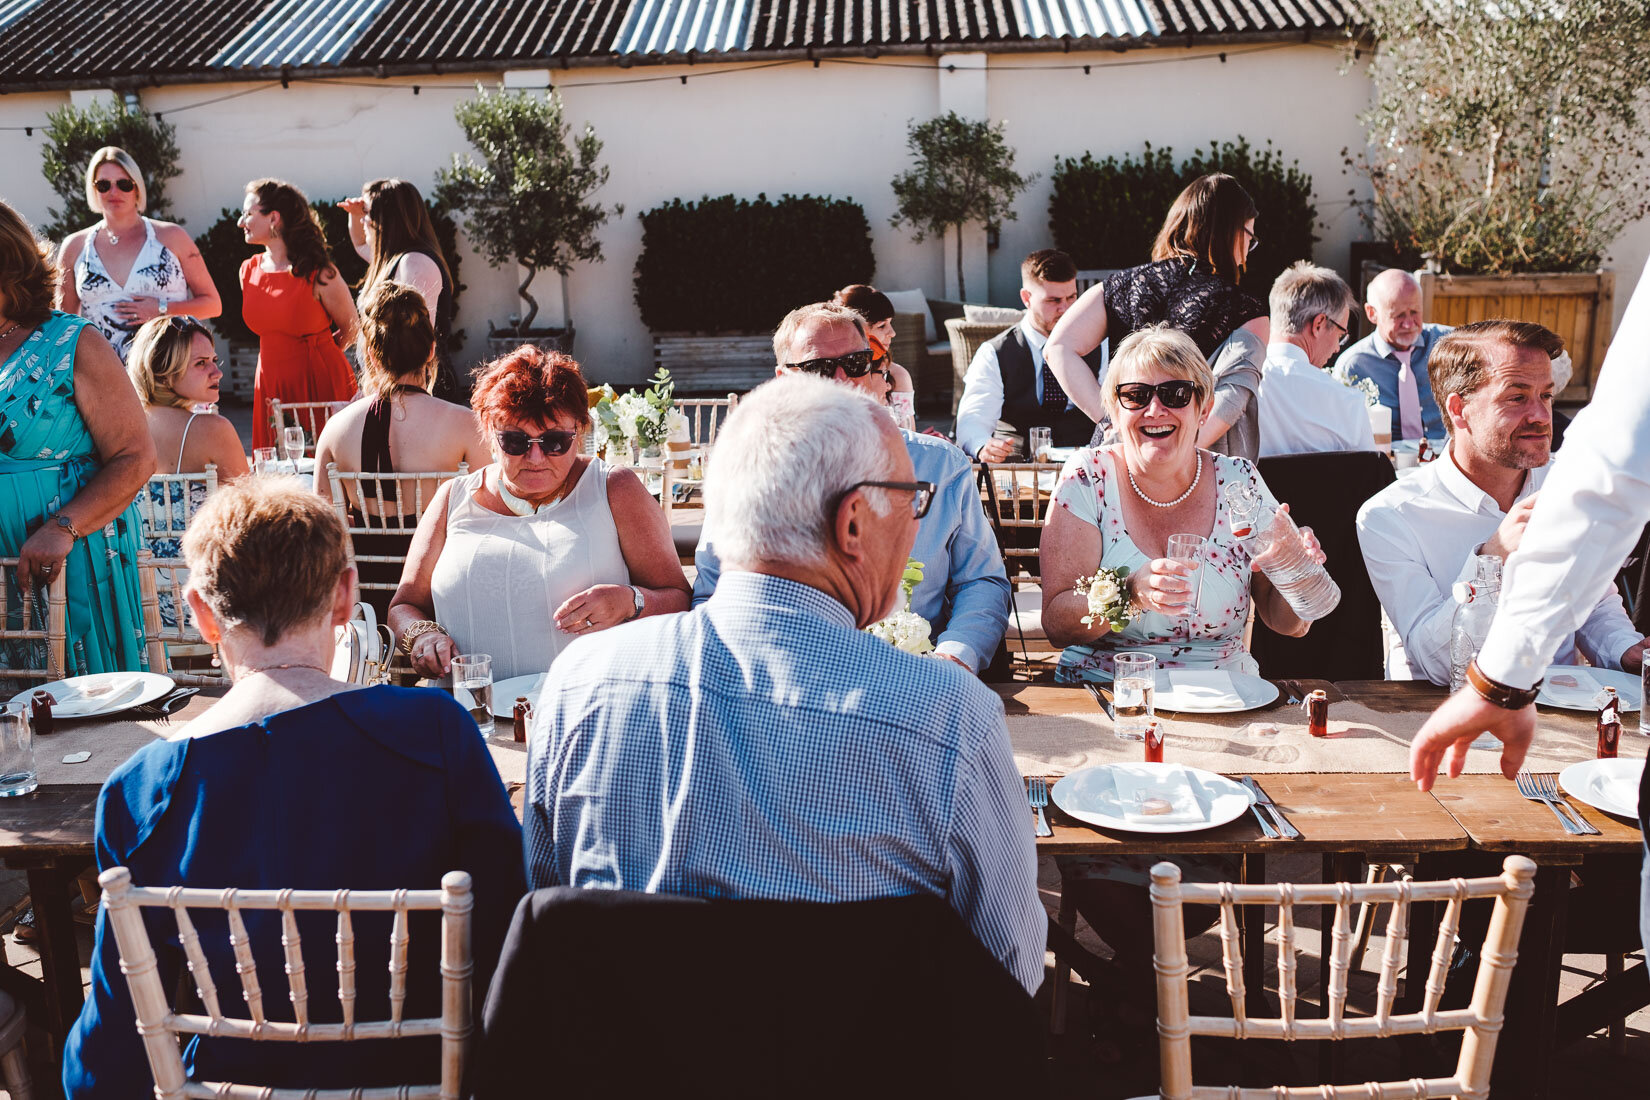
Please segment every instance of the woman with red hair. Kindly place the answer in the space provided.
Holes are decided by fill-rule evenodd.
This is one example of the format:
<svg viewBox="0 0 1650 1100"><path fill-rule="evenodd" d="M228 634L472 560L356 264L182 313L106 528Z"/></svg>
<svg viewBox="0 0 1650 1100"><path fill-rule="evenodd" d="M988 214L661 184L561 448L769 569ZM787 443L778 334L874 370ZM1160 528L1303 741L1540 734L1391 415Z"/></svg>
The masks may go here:
<svg viewBox="0 0 1650 1100"><path fill-rule="evenodd" d="M442 485L418 525L399 587L389 609L389 622L419 674L436 679L448 673L453 655L470 652L491 654L495 680L543 672L573 638L642 616L688 610L691 594L662 511L634 472L583 454L579 444L590 423L586 383L574 359L528 345L488 365L477 379L471 403L494 461L480 470Z"/></svg>

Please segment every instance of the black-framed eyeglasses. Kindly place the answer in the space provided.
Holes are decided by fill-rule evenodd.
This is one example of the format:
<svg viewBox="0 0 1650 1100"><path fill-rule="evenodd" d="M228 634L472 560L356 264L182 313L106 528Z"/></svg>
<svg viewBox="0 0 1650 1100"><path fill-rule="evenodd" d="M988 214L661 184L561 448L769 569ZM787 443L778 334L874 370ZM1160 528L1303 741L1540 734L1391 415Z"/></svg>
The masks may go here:
<svg viewBox="0 0 1650 1100"><path fill-rule="evenodd" d="M1350 333L1347 327L1336 321L1327 314L1322 314L1325 321L1339 330L1341 334L1338 339L1337 346L1343 348L1345 347L1350 338Z"/></svg>
<svg viewBox="0 0 1650 1100"><path fill-rule="evenodd" d="M117 188L124 193L134 192L136 188L135 182L129 178L122 178L117 180L101 179L96 180L94 184L95 190L101 194L106 194L113 188Z"/></svg>
<svg viewBox="0 0 1650 1100"><path fill-rule="evenodd" d="M872 367L872 352L867 348L832 357L818 358L783 364L786 368L833 379L838 369L848 378L860 378L869 373Z"/></svg>
<svg viewBox="0 0 1650 1100"><path fill-rule="evenodd" d="M835 506L840 507L842 501L851 493L861 488L876 488L913 493L912 503L913 517L920 520L927 514L933 499L936 489L935 483L926 481L902 482L868 480L855 483L844 490L836 497Z"/></svg>
<svg viewBox="0 0 1650 1100"><path fill-rule="evenodd" d="M1177 409L1186 407L1196 397L1201 395L1200 387L1188 380L1172 380L1153 385L1139 382L1118 384L1113 390L1119 402L1124 408L1137 411L1148 407L1155 395L1165 408Z"/></svg>
<svg viewBox="0 0 1650 1100"><path fill-rule="evenodd" d="M542 453L547 457L564 455L570 450L577 435L576 431L564 430L547 431L536 437L528 436L526 432L514 429L495 431L495 435L500 451L515 458L527 455L534 444L538 445Z"/></svg>
<svg viewBox="0 0 1650 1100"><path fill-rule="evenodd" d="M1246 249L1246 254L1252 254L1260 244L1260 238L1251 230L1245 228L1244 231L1248 237L1248 241Z"/></svg>

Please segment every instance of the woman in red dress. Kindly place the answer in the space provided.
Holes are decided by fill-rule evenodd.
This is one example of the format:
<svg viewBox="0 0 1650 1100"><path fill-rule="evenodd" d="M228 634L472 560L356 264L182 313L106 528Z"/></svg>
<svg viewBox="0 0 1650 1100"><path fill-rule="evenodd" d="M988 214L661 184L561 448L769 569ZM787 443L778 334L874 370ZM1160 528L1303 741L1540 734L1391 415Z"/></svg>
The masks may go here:
<svg viewBox="0 0 1650 1100"><path fill-rule="evenodd" d="M284 180L262 179L249 182L239 223L248 243L263 246L263 253L250 258L240 267L244 321L261 339L255 383L254 448L278 445L268 402L348 402L358 392L355 376L341 349L355 339L358 321L351 293L331 261L321 226L302 192ZM326 417L303 418L311 440L317 435Z"/></svg>

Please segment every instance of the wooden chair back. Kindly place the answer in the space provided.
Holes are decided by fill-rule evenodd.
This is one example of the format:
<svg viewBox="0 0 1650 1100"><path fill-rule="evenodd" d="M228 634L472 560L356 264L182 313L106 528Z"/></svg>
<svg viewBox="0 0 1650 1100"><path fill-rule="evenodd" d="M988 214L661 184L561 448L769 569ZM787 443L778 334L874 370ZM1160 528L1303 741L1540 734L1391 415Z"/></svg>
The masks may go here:
<svg viewBox="0 0 1650 1100"><path fill-rule="evenodd" d="M38 590L20 588L17 578L18 557L0 558L0 644L12 650L24 648L31 654L38 653L42 664L35 666L31 655L28 663L14 667L0 668L0 680L34 680L48 683L68 676L66 633L66 569L58 568L45 588L45 608L41 608ZM15 614L17 626L12 625Z"/></svg>
<svg viewBox="0 0 1650 1100"><path fill-rule="evenodd" d="M1020 568L1034 580L1039 576L1039 546L1042 528L1046 524L1054 490L1063 464L1056 462L1017 462L973 466L977 480L982 469L988 469L996 492L997 522L993 528L999 532L999 544L1009 578L1013 583ZM989 490L982 488L983 505L989 512L993 505Z"/></svg>
<svg viewBox="0 0 1650 1100"><path fill-rule="evenodd" d="M1162 1100L1256 1100L1324 1095L1321 1087L1283 1088L1195 1087L1192 1082L1191 1035L1296 1040L1383 1037L1461 1029L1465 1033L1455 1073L1450 1077L1334 1087L1338 1100L1379 1100L1383 1097L1484 1099L1489 1096L1490 1072L1525 914L1532 892L1536 865L1526 857L1508 856L1499 877L1421 882L1235 885L1231 883L1182 884L1178 866L1163 861L1151 869L1158 1001ZM1182 906L1188 902L1219 906L1224 971L1232 1009L1232 1017L1192 1016L1189 1011L1187 958ZM1279 1018L1255 1018L1247 1015L1238 919L1238 905L1277 906ZM1294 908L1298 905L1334 905L1332 951L1327 961L1326 1018L1298 1018ZM1373 1016L1347 1016L1348 975L1354 946L1351 908L1365 902L1391 905ZM1469 1008L1445 1011L1439 1007L1465 901L1476 898L1496 899ZM1411 903L1446 901L1418 1012L1393 1013Z"/></svg>
<svg viewBox="0 0 1650 1100"><path fill-rule="evenodd" d="M165 674L181 685L213 686L228 683L221 668L174 666L174 657L204 658L213 648L203 637L183 593L190 573L183 558L157 557L147 549L140 549L137 556L141 606L150 671ZM166 626L160 611L161 592L170 592L176 625Z"/></svg>
<svg viewBox="0 0 1650 1100"><path fill-rule="evenodd" d="M198 505L193 491L197 485L203 487L202 499L212 496L218 486L217 464L208 463L204 471L197 473L157 474L150 477L147 485L137 498L143 540L152 542L158 539L181 538Z"/></svg>
<svg viewBox="0 0 1650 1100"><path fill-rule="evenodd" d="M461 462L457 470L428 472L342 472L333 461L325 466L335 511L350 537L345 542L350 564L405 564L405 554L357 554L353 543L356 535L380 535L388 533L412 533L441 483L469 474L468 464ZM389 582L361 580L360 589L395 591L397 584Z"/></svg>
<svg viewBox="0 0 1650 1100"><path fill-rule="evenodd" d="M473 1026L471 987L471 878L466 872L447 872L439 890L352 891L348 890L252 890L133 886L128 868L115 866L99 875L104 907L131 993L137 1025L153 1075L156 1100L278 1095L246 1084L189 1081L184 1072L179 1036L200 1035L308 1043L428 1036L441 1037L441 1083L382 1090L382 1095L414 1100L458 1100ZM360 1021L356 1018L354 937L351 914L363 911L391 911L389 1020ZM335 911L340 1023L312 1023L296 912ZM440 961L442 1012L437 1018L405 1018L410 911L438 910L442 913ZM292 1021L269 1020L251 946L242 910L278 910ZM172 914L204 1014L174 1012L141 913L143 908L168 909ZM230 943L248 1016L226 1016L189 909L226 909ZM303 1091L309 1100L344 1100L365 1095L357 1089Z"/></svg>
<svg viewBox="0 0 1650 1100"><path fill-rule="evenodd" d="M271 398L270 409L275 445L280 448L284 428L291 426L303 426L306 434L305 455L312 456L319 433L332 414L348 402L339 401L319 402L285 402ZM279 457L287 458L283 450Z"/></svg>
<svg viewBox="0 0 1650 1100"><path fill-rule="evenodd" d="M725 398L684 398L674 400L674 407L685 416L688 421L690 439L694 447L708 448L713 446L720 426L738 405L738 394L730 392Z"/></svg>

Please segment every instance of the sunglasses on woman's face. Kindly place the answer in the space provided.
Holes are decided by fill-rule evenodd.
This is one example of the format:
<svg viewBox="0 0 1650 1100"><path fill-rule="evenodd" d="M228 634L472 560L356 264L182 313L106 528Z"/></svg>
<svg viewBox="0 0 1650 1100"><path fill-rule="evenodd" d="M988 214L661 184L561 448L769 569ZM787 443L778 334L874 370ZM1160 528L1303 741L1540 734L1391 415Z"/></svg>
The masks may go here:
<svg viewBox="0 0 1650 1100"><path fill-rule="evenodd" d="M134 181L128 178L122 178L117 180L101 179L96 180L94 185L97 192L106 194L113 188L117 188L124 193L132 193L136 188Z"/></svg>
<svg viewBox="0 0 1650 1100"><path fill-rule="evenodd" d="M796 370L829 378L833 378L839 368L847 378L861 378L868 374L872 367L872 353L868 348L838 356L826 358L818 358L784 364L788 369Z"/></svg>
<svg viewBox="0 0 1650 1100"><path fill-rule="evenodd" d="M559 430L547 431L535 438L520 430L510 429L495 432L495 437L500 450L507 455L518 457L527 455L534 444L538 445L546 458L563 455L569 451L577 435L575 431Z"/></svg>
<svg viewBox="0 0 1650 1100"><path fill-rule="evenodd" d="M1119 402L1124 408L1137 411L1147 408L1155 395L1165 408L1177 409L1186 407L1199 393L1199 388L1192 382L1185 380L1172 380L1154 385L1136 382L1116 385L1114 392Z"/></svg>

